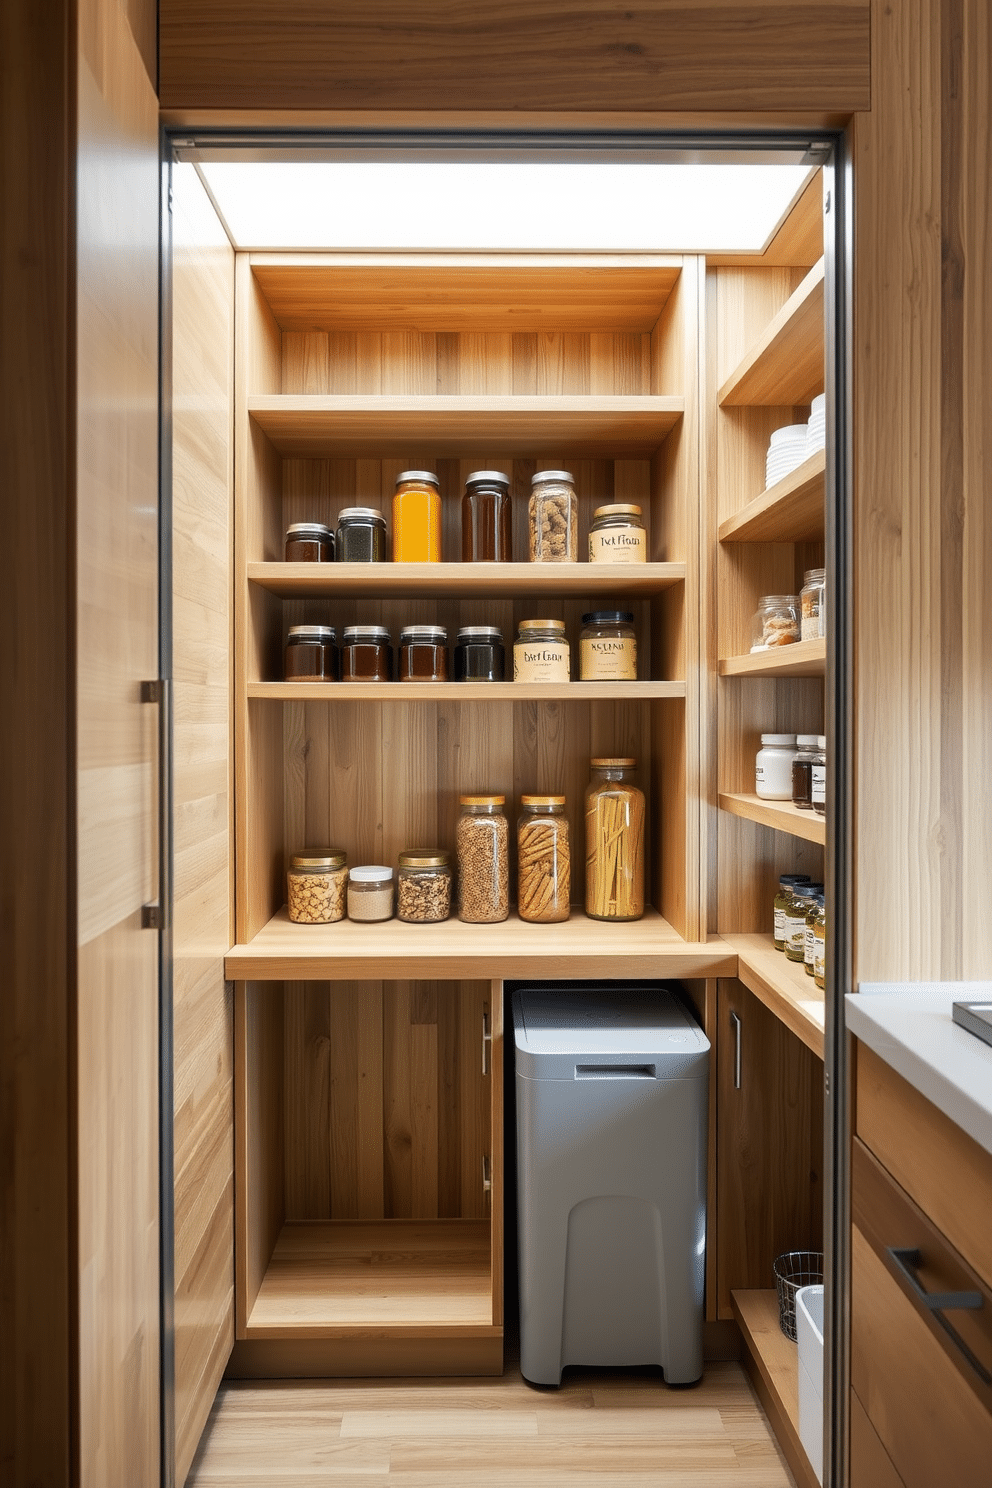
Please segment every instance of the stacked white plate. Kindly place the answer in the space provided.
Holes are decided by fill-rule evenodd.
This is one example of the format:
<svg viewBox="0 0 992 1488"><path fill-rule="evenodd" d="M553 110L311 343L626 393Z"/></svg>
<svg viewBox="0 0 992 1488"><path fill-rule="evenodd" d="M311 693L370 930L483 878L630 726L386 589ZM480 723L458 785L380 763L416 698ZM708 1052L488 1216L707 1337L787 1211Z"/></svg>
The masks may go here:
<svg viewBox="0 0 992 1488"><path fill-rule="evenodd" d="M766 488L781 480L799 466L806 459L807 438L808 432L806 423L778 428L773 432L766 458Z"/></svg>
<svg viewBox="0 0 992 1488"><path fill-rule="evenodd" d="M806 455L808 456L825 447L825 394L812 399L810 420L807 426L807 434Z"/></svg>

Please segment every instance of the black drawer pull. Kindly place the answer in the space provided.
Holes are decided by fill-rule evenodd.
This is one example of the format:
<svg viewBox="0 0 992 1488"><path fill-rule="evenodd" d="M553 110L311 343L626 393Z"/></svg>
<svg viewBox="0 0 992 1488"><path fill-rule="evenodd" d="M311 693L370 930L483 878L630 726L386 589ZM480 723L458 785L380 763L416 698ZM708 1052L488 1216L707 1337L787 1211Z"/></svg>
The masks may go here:
<svg viewBox="0 0 992 1488"><path fill-rule="evenodd" d="M940 1293L926 1292L915 1272L924 1262L919 1248L886 1247L887 1253L916 1300L933 1314L937 1323L941 1326L970 1365L986 1385L992 1385L992 1376L953 1327L942 1314L944 1310L980 1310L983 1306L983 1295L977 1291L963 1291Z"/></svg>

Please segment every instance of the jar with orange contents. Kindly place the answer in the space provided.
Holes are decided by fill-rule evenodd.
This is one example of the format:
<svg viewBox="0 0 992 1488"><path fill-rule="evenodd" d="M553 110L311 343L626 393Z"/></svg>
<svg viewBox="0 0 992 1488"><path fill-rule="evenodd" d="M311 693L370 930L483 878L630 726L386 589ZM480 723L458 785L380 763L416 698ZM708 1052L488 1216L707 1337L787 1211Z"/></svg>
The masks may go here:
<svg viewBox="0 0 992 1488"><path fill-rule="evenodd" d="M393 561L398 562L441 562L441 501L439 479L432 471L403 471L397 478L393 504Z"/></svg>

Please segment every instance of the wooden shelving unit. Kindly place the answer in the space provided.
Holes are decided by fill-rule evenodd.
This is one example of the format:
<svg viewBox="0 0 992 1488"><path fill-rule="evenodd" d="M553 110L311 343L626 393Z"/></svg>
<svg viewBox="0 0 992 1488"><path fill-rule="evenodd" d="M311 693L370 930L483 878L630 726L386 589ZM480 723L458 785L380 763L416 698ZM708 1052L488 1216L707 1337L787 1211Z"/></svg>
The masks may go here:
<svg viewBox="0 0 992 1488"><path fill-rule="evenodd" d="M719 540L724 543L798 542L824 539L825 451L820 450L809 456L796 470L763 491L732 516L721 522L718 532Z"/></svg>
<svg viewBox="0 0 992 1488"><path fill-rule="evenodd" d="M566 598L649 598L685 582L685 562L657 562L634 565L576 563L550 564L520 563L442 563L326 564L254 562L247 564L248 581L283 599L322 597L349 598L420 598L426 596L490 599L496 596Z"/></svg>
<svg viewBox="0 0 992 1488"><path fill-rule="evenodd" d="M783 952L776 950L770 934L725 933L722 939L738 956L737 978L767 1007L821 1060L824 1052L824 995L799 964L788 960Z"/></svg>
<svg viewBox="0 0 992 1488"><path fill-rule="evenodd" d="M724 676L781 677L817 677L825 675L826 659L826 640L821 638L722 659L719 664L719 675Z"/></svg>
<svg viewBox="0 0 992 1488"><path fill-rule="evenodd" d="M807 405L824 388L824 262L822 258L809 272L730 376L719 389L718 402L723 407Z"/></svg>
<svg viewBox="0 0 992 1488"><path fill-rule="evenodd" d="M784 1336L780 1328L777 1294L774 1290L740 1290L733 1293L733 1310L744 1338L751 1377L796 1479L798 1488L819 1488L818 1481L800 1440L798 1424L798 1362L797 1345Z"/></svg>
<svg viewBox="0 0 992 1488"><path fill-rule="evenodd" d="M824 845L826 836L825 819L812 811L799 811L790 801L771 801L765 800L752 793L729 793L721 792L719 798L720 808L734 815L812 843Z"/></svg>
<svg viewBox="0 0 992 1488"><path fill-rule="evenodd" d="M248 682L247 693L248 700L263 699L290 701L355 702L401 702L408 704L435 702L542 702L637 702L682 699L686 696L686 683L681 681L638 682L572 682L559 684L451 682L438 683L304 682Z"/></svg>

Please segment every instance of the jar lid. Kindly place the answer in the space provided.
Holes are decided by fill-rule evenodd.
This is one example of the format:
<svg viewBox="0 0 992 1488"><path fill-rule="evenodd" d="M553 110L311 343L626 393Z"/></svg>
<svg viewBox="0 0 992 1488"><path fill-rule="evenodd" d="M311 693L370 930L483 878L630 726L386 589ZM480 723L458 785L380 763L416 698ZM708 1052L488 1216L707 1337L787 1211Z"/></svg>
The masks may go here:
<svg viewBox="0 0 992 1488"><path fill-rule="evenodd" d="M595 757L590 759L590 765L597 768L614 767L632 768L636 766L636 758L630 757Z"/></svg>
<svg viewBox="0 0 992 1488"><path fill-rule="evenodd" d="M387 628L379 625L357 625L345 627L344 632L344 643L353 642L390 642L390 634Z"/></svg>
<svg viewBox="0 0 992 1488"><path fill-rule="evenodd" d="M610 611L599 611L582 614L582 625L610 624L633 624L634 617L632 612Z"/></svg>
<svg viewBox="0 0 992 1488"><path fill-rule="evenodd" d="M566 797L563 795L521 795L520 800L522 806L543 806L566 805Z"/></svg>
<svg viewBox="0 0 992 1488"><path fill-rule="evenodd" d="M783 747L796 747L796 734L780 734L764 733L760 736L762 745L778 746Z"/></svg>
<svg viewBox="0 0 992 1488"><path fill-rule="evenodd" d="M304 640L327 642L335 642L336 634L334 627L319 625L303 624L289 627L289 637Z"/></svg>
<svg viewBox="0 0 992 1488"><path fill-rule="evenodd" d="M519 632L548 629L559 631L564 634L566 626L564 621L551 619L520 620L518 627Z"/></svg>
<svg viewBox="0 0 992 1488"><path fill-rule="evenodd" d="M826 736L821 735L817 737L817 748L822 751L825 751L827 746L827 740Z"/></svg>
<svg viewBox="0 0 992 1488"><path fill-rule="evenodd" d="M503 805L506 799L504 794L489 794L487 795L459 795L459 801L461 805Z"/></svg>
<svg viewBox="0 0 992 1488"><path fill-rule="evenodd" d="M780 607L795 608L797 603L797 596L793 595L781 595L770 595L762 596L759 600L759 607Z"/></svg>
<svg viewBox="0 0 992 1488"><path fill-rule="evenodd" d="M416 481L431 484L440 489L440 484L438 476L432 472L421 470L409 470L400 473L396 479L396 486L409 481Z"/></svg>
<svg viewBox="0 0 992 1488"><path fill-rule="evenodd" d="M608 516L632 516L639 519L642 515L642 508L638 505L623 503L610 503L594 509L593 520Z"/></svg>
<svg viewBox="0 0 992 1488"><path fill-rule="evenodd" d="M349 877L351 881L361 883L387 882L392 880L393 870L391 866L381 865L366 865L350 869Z"/></svg>
<svg viewBox="0 0 992 1488"><path fill-rule="evenodd" d="M400 634L401 643L406 642L445 643L447 639L447 633L445 627L432 625L410 625L402 628Z"/></svg>
<svg viewBox="0 0 992 1488"><path fill-rule="evenodd" d="M779 884L805 884L811 881L808 875L799 873L793 874L784 874L779 876Z"/></svg>
<svg viewBox="0 0 992 1488"><path fill-rule="evenodd" d="M334 847L307 847L297 854L292 855L290 862L292 867L317 870L331 868L338 868L344 866L348 860L346 850Z"/></svg>
<svg viewBox="0 0 992 1488"><path fill-rule="evenodd" d="M324 523L303 521L291 524L287 528L287 539L293 536L316 536L329 539L333 536L332 529Z"/></svg>
<svg viewBox="0 0 992 1488"><path fill-rule="evenodd" d="M826 572L824 567L807 571L804 576L804 586L818 585L825 582Z"/></svg>
<svg viewBox="0 0 992 1488"><path fill-rule="evenodd" d="M502 643L502 632L498 627L490 626L465 626L458 629L458 640L490 640Z"/></svg>
<svg viewBox="0 0 992 1488"><path fill-rule="evenodd" d="M809 735L797 735L797 743L798 747L815 747L819 736Z"/></svg>
<svg viewBox="0 0 992 1488"><path fill-rule="evenodd" d="M436 848L412 848L401 851L398 856L399 866L446 866L450 863L451 855L447 850Z"/></svg>
<svg viewBox="0 0 992 1488"><path fill-rule="evenodd" d="M470 473L466 480L466 486L478 483L499 483L509 488L510 480L506 473L496 470L481 470Z"/></svg>
<svg viewBox="0 0 992 1488"><path fill-rule="evenodd" d="M531 481L532 486L547 481L564 481L570 483L574 483L574 478L571 472L564 470L547 470L540 471L533 475Z"/></svg>
<svg viewBox="0 0 992 1488"><path fill-rule="evenodd" d="M385 525L385 519L381 511L375 508L360 506L342 508L338 518L339 523L351 521L358 522L379 522Z"/></svg>

